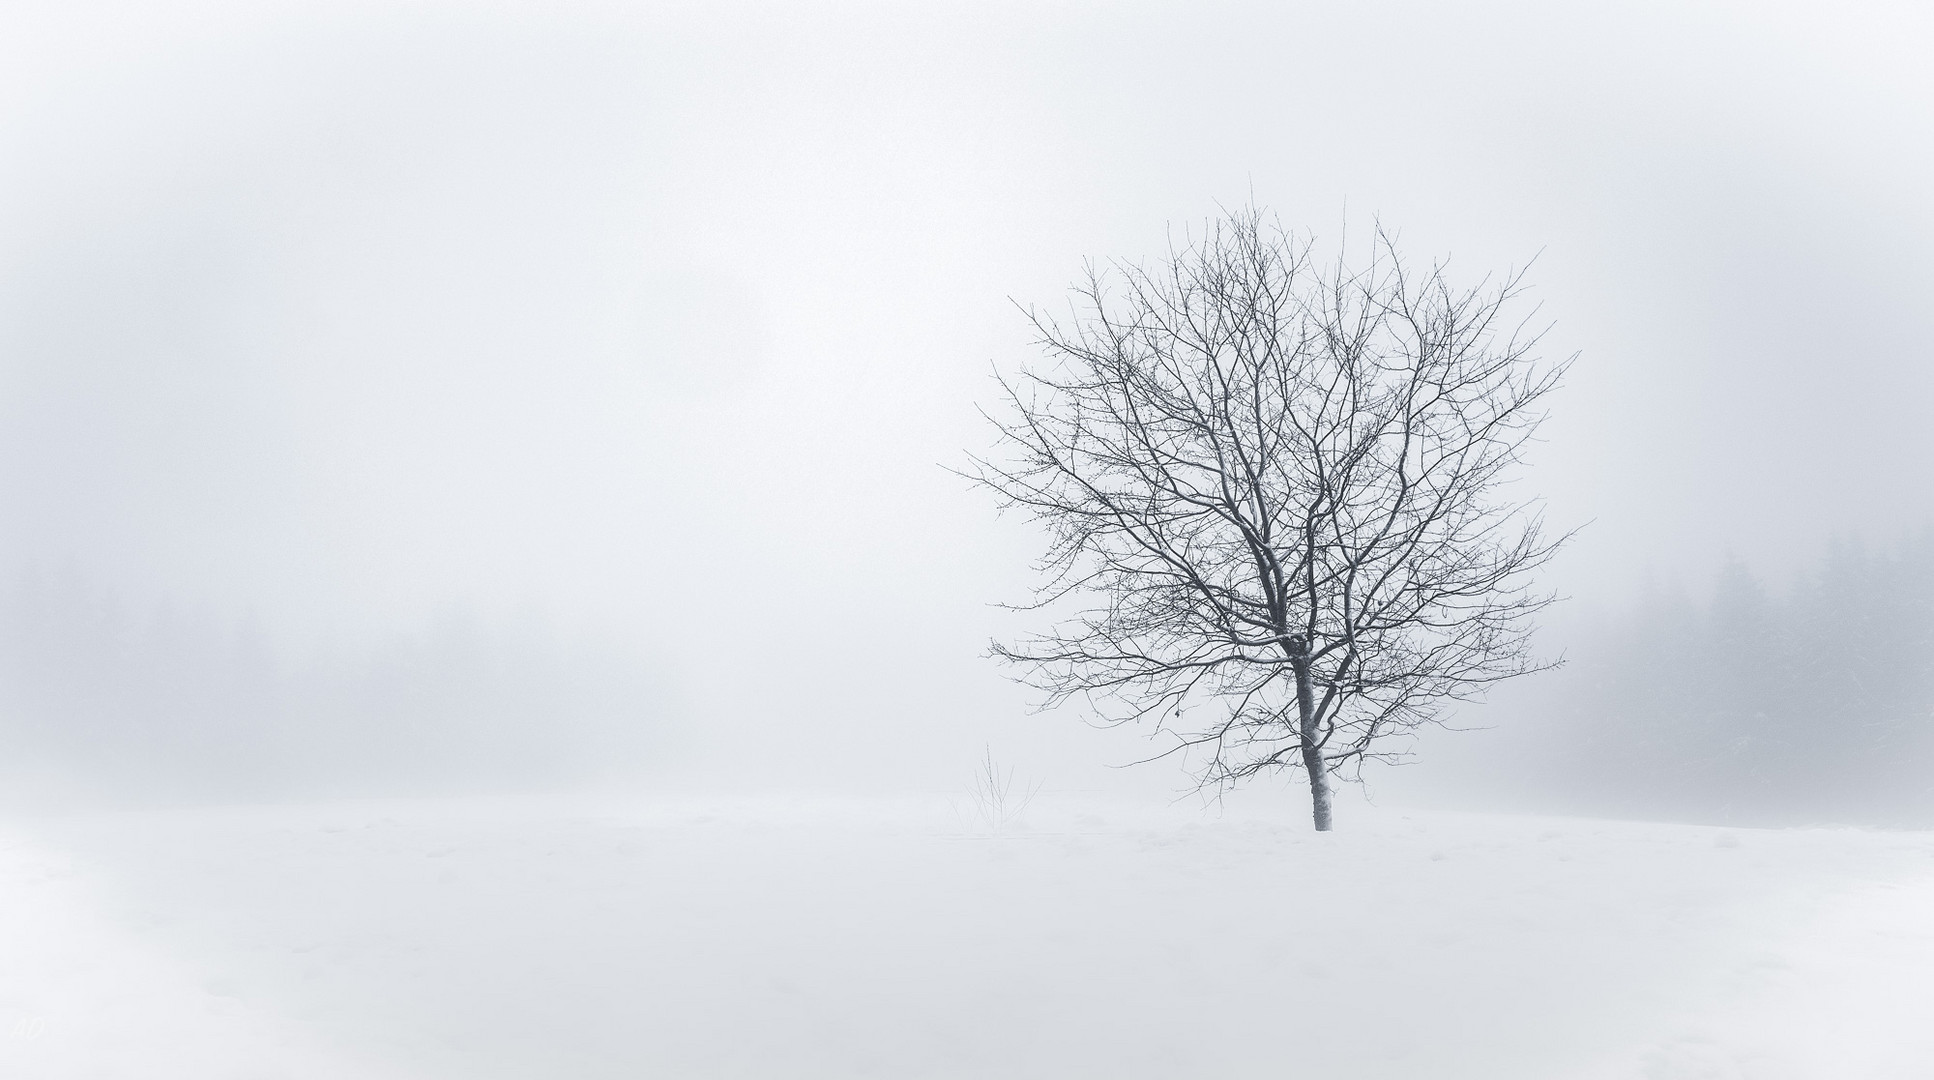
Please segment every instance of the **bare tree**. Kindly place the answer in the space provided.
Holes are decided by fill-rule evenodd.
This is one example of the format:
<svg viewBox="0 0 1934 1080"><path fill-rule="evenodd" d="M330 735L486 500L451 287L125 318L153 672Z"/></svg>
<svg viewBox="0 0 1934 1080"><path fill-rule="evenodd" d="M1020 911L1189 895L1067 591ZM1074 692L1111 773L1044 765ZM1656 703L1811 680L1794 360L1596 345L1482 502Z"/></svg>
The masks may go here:
<svg viewBox="0 0 1934 1080"><path fill-rule="evenodd" d="M1439 264L1415 274L1380 228L1362 268L1313 261L1311 242L1249 208L1210 223L1200 238L1173 248L1161 266L1089 266L1068 323L1028 310L1048 364L1000 381L1007 400L997 452L975 457L968 475L1045 524L1052 534L1032 608L1053 616L1051 630L993 651L1020 666L1052 705L1081 696L1109 723L1150 722L1194 763L1200 784L1220 789L1267 771L1302 768L1311 787L1315 828L1331 828L1332 776L1357 777L1363 761L1406 753L1386 737L1441 719L1446 704L1542 666L1529 652L1530 617L1551 600L1529 581L1563 539L1546 537L1535 503L1507 498L1507 486L1565 365L1537 357L1538 334L1510 318L1521 292L1522 272L1457 289Z"/></svg>

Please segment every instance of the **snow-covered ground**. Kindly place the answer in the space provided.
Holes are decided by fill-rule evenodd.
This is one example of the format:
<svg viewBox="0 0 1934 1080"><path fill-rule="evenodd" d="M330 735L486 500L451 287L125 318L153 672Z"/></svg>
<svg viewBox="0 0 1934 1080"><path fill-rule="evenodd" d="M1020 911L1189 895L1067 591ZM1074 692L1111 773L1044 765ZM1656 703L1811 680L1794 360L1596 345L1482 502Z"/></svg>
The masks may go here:
<svg viewBox="0 0 1934 1080"><path fill-rule="evenodd" d="M1042 801L1022 828L995 835L937 803L820 801L657 804L555 799L501 799L109 814L15 821L0 832L0 1077L226 1080L270 1078L1094 1077L1698 1078L1928 1077L1934 1066L1934 834L1829 830L1761 831L1348 807L1338 834L1312 835L1300 819Z"/></svg>

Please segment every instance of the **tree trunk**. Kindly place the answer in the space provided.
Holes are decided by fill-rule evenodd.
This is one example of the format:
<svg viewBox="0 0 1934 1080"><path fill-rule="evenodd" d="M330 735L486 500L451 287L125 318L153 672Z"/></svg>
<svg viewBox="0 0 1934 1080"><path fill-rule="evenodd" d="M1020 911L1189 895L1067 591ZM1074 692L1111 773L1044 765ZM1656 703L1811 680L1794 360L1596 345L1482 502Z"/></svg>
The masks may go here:
<svg viewBox="0 0 1934 1080"><path fill-rule="evenodd" d="M1292 666L1295 673L1300 720L1299 731L1300 748L1311 790L1315 831L1330 831L1332 827L1332 788L1326 765L1320 751L1313 692L1307 666L1297 664Z"/></svg>

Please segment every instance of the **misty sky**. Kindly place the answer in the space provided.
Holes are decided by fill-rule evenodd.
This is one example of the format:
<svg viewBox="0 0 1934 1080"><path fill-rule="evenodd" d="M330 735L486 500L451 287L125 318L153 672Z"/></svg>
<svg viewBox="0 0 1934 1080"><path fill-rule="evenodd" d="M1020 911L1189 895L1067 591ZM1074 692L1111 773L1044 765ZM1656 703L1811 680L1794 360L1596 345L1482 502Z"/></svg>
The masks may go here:
<svg viewBox="0 0 1934 1080"><path fill-rule="evenodd" d="M619 643L657 673L656 716L716 771L777 776L899 773L943 783L986 741L1056 738L1106 757L1072 722L1031 719L983 647L1018 624L987 605L1023 596L1037 536L942 468L991 442L974 402L990 400L989 365L1025 362L1028 332L1009 301L1058 303L1087 258L1159 256L1168 231L1251 199L1325 238L1380 216L1418 260L1445 254L1469 278L1529 259L1552 355L1581 352L1525 483L1559 525L1591 524L1554 571L1554 584L1586 602L1620 603L1649 574L1701 588L1729 552L1775 576L1806 564L1836 535L1884 541L1934 521L1930 245L1934 240L1934 21L1917 5L1183 4L14 4L0 11L0 579L67 573L140 609L165 601L260 625L285 650L374 647L460 611Z"/></svg>

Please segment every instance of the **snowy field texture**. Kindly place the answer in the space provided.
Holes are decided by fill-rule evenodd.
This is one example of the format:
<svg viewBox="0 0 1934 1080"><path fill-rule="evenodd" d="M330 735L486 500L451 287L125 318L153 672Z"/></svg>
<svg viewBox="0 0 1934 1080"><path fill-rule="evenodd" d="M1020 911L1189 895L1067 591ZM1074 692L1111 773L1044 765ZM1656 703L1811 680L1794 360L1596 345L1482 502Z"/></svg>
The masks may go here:
<svg viewBox="0 0 1934 1080"><path fill-rule="evenodd" d="M1934 1074L1934 833L1768 831L1396 810L1348 803L1337 834L1313 835L1300 816L1038 801L1024 826L995 834L942 803L791 801L683 804L524 798L104 814L15 820L0 830L0 1077L162 1080L786 1077L1213 1078L1880 1078Z"/></svg>

